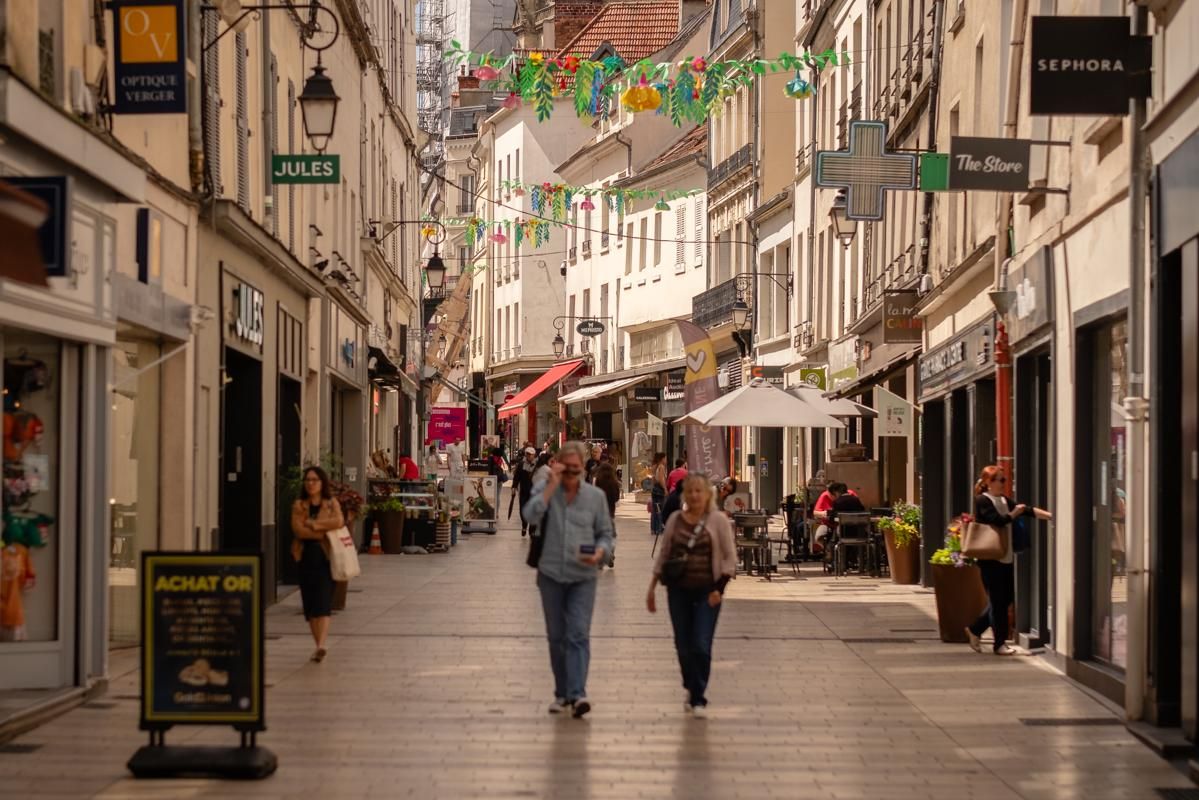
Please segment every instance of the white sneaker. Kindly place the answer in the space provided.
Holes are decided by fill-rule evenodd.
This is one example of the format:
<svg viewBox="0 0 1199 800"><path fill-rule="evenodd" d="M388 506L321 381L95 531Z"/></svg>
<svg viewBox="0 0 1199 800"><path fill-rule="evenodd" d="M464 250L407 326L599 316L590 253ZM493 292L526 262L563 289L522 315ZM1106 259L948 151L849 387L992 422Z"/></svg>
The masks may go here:
<svg viewBox="0 0 1199 800"><path fill-rule="evenodd" d="M563 713L571 709L571 703L561 698L557 698L548 706L548 713L553 714L558 714Z"/></svg>
<svg viewBox="0 0 1199 800"><path fill-rule="evenodd" d="M691 712L693 717L699 719L706 719L708 716L708 710L706 704L701 706L693 706Z"/></svg>
<svg viewBox="0 0 1199 800"><path fill-rule="evenodd" d="M588 699L585 697L581 697L574 701L573 706L573 717L577 719L581 718L591 710L591 706Z"/></svg>
<svg viewBox="0 0 1199 800"><path fill-rule="evenodd" d="M965 632L968 637L968 642L971 649L978 653L982 653L981 646L981 640L979 636L975 635L969 627L965 627Z"/></svg>
<svg viewBox="0 0 1199 800"><path fill-rule="evenodd" d="M1018 655L1019 651L1007 644L1003 644L998 648L994 650L994 654L998 656L1011 656Z"/></svg>

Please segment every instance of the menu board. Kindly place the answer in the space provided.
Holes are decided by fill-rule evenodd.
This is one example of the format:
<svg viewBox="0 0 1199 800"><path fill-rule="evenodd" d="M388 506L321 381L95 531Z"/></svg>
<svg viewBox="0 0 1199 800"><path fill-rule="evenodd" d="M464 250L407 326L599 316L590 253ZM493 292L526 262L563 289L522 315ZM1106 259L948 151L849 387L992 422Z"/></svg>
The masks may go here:
<svg viewBox="0 0 1199 800"><path fill-rule="evenodd" d="M156 730L179 724L229 724L241 730L264 730L263 697L263 612L261 600L261 556L257 554L185 553L145 552L142 561L142 728Z"/></svg>

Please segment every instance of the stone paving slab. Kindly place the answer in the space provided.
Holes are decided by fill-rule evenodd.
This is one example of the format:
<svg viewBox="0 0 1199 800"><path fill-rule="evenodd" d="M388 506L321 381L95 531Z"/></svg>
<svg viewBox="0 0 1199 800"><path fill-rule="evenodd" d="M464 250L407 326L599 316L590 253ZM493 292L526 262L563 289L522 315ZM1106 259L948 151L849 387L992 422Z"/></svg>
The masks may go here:
<svg viewBox="0 0 1199 800"><path fill-rule="evenodd" d="M448 555L367 557L346 609L332 620L331 656L321 666L308 663L311 643L294 594L267 611L267 745L278 754L281 769L269 780L247 783L199 780L135 781L123 767L138 745L136 660L126 653L115 659L110 694L16 740L41 747L28 754L0 753L0 796L19 798L436 798L588 798L813 798L933 800L1155 799L1157 787L1191 787L1188 779L1135 740L1122 726L1030 727L1018 722L1025 717L1112 718L1112 711L1034 658L999 659L938 641L932 593L855 576L833 579L807 567L797 576L788 568L772 581L742 577L731 583L717 636L709 720L685 718L668 616L644 611L651 543L645 511L629 501L620 507L617 569L602 575L595 616L590 691L596 710L584 722L545 715L551 685L540 606L518 531L505 524L498 535L474 534ZM237 735L220 728L178 728L167 735L170 743L234 744Z"/></svg>

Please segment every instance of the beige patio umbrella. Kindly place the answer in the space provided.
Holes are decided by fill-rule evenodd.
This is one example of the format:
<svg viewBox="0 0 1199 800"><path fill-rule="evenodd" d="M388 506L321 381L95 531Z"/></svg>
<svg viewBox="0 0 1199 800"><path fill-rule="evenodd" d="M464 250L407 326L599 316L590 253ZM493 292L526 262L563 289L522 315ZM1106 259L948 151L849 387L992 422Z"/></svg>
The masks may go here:
<svg viewBox="0 0 1199 800"><path fill-rule="evenodd" d="M699 408L676 420L674 424L696 424L706 426L739 426L777 428L844 428L844 423L795 395L775 387L759 377L750 383Z"/></svg>
<svg viewBox="0 0 1199 800"><path fill-rule="evenodd" d="M842 418L851 417L876 418L878 413L870 407L845 398L831 398L825 397L821 390L813 386L803 385L789 387L786 391L798 397L815 408L830 416Z"/></svg>

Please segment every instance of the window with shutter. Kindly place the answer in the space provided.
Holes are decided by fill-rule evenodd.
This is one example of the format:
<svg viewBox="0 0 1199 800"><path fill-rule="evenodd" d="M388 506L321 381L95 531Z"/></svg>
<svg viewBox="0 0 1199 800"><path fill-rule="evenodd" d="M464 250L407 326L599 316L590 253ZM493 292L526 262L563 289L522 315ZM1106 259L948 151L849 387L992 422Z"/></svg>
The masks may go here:
<svg viewBox="0 0 1199 800"><path fill-rule="evenodd" d="M676 225L676 229L675 233L676 241L676 251L675 264L676 272L682 271L685 267L685 238L686 234L685 205L681 204L675 209Z"/></svg>
<svg viewBox="0 0 1199 800"><path fill-rule="evenodd" d="M399 274L399 257L400 253L399 246L400 236L393 236L391 240L392 241L391 266L393 272L398 278ZM398 214L398 190L396 181L392 178L391 182L390 205L391 219L395 220L399 219Z"/></svg>
<svg viewBox="0 0 1199 800"><path fill-rule="evenodd" d="M224 192L221 177L221 163L220 74L219 45L215 44L203 52L204 70L204 85L203 89L204 103L203 113L204 145L208 176L213 192L219 196ZM206 43L214 42L218 33L219 18L214 14L203 14L202 18L204 31L203 38Z"/></svg>
<svg viewBox="0 0 1199 800"><path fill-rule="evenodd" d="M289 78L288 83L288 96L287 153L296 153L296 125L295 114L297 102L295 86L294 82ZM288 247L294 254L295 250L296 215L295 196L295 184L289 184L287 189L288 195Z"/></svg>
<svg viewBox="0 0 1199 800"><path fill-rule="evenodd" d="M705 217L704 198L697 196L695 202L694 240L694 266L702 266L705 249L704 235L705 227Z"/></svg>
<svg viewBox="0 0 1199 800"><path fill-rule="evenodd" d="M278 62L273 52L270 56L270 93L271 151L272 155L279 152L279 144L278 117L279 113L278 100ZM272 202L270 223L273 235L278 239L280 230L279 221L280 212L279 205L279 188L273 181L269 182ZM269 165L264 165L264 171L269 177L270 171Z"/></svg>
<svg viewBox="0 0 1199 800"><path fill-rule="evenodd" d="M237 204L249 213L250 190L249 177L249 140L247 81L247 57L246 36L244 32L238 32L235 37L235 51L234 55L235 77L236 174L237 186Z"/></svg>

